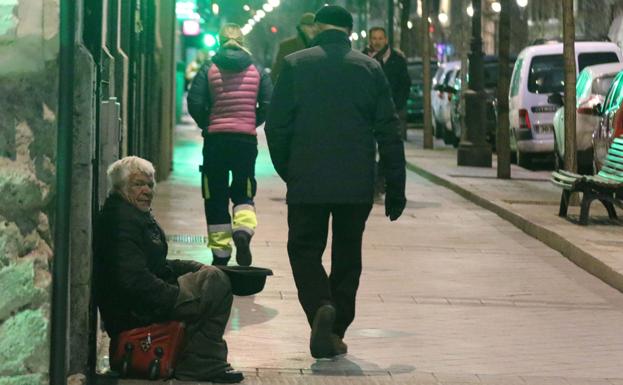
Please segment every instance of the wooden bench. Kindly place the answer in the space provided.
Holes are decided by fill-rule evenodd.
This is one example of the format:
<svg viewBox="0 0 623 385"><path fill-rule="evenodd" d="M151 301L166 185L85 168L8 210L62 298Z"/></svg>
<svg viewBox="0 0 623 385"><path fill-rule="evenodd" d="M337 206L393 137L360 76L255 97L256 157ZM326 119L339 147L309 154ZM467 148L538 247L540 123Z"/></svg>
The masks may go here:
<svg viewBox="0 0 623 385"><path fill-rule="evenodd" d="M554 171L551 178L551 182L563 189L560 204L559 216L566 217L571 194L575 192L581 192L582 194L580 217L579 224L584 225L588 224L589 209L592 202L597 199L604 205L608 213L610 219L618 219L614 206L623 207L621 199L623 196L623 138L615 138L608 151L604 165L598 174L594 176L590 175L581 175L562 170Z"/></svg>

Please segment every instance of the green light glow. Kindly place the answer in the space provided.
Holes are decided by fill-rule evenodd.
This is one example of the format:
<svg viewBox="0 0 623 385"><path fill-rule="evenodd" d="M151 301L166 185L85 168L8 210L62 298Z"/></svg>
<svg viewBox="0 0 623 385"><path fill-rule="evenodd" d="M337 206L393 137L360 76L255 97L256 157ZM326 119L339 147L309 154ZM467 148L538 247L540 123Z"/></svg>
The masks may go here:
<svg viewBox="0 0 623 385"><path fill-rule="evenodd" d="M216 38L215 35L208 33L204 35L203 41L206 47L211 48L215 47L217 44L218 43Z"/></svg>

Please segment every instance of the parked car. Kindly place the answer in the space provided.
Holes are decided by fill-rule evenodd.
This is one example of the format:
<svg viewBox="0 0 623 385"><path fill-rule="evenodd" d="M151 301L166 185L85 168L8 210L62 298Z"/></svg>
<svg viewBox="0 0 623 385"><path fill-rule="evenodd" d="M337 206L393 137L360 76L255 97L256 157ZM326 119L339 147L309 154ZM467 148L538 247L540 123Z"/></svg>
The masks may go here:
<svg viewBox="0 0 623 385"><path fill-rule="evenodd" d="M443 137L444 130L451 130L450 111L449 104L452 94L450 93L457 73L461 65L460 61L453 61L440 64L433 80L433 84L431 92L431 99L433 123L435 135L438 139Z"/></svg>
<svg viewBox="0 0 623 385"><path fill-rule="evenodd" d="M486 95L486 130L487 140L494 149L496 142L497 118L497 90L499 65L497 56L486 56L483 58L484 64L484 88ZM461 104L461 75L460 70L455 80L454 87L454 94L451 101L451 125L452 129L448 136L448 141L452 141L456 146L460 140L462 132L460 104ZM514 64L515 58L510 59L511 71Z"/></svg>
<svg viewBox="0 0 623 385"><path fill-rule="evenodd" d="M558 106L548 103L548 98L551 94L564 92L564 72L563 47L562 43L553 43L530 46L521 51L514 67L509 95L509 113L511 148L516 154L517 162L520 166L529 167L533 156L537 154L552 154L554 150L553 118ZM575 42L576 68L578 72L590 65L619 62L623 61L621 51L616 44L608 42Z"/></svg>
<svg viewBox="0 0 623 385"><path fill-rule="evenodd" d="M602 168L610 145L615 137L623 137L623 71L620 71L615 77L609 89L604 102L600 110L600 121L598 126L593 135L593 146L594 168L596 173Z"/></svg>
<svg viewBox="0 0 623 385"><path fill-rule="evenodd" d="M623 70L623 63L612 63L590 66L586 67L581 71L576 83L576 140L578 173L589 174L593 172L593 133L599 125L601 111L597 107L603 105L607 93L617 73ZM553 122L554 126L554 133L556 169L564 169L565 141L565 131L564 108L560 107L555 113ZM562 106L562 95L553 93L549 101Z"/></svg>
<svg viewBox="0 0 623 385"><path fill-rule="evenodd" d="M415 58L408 61L407 66L408 72L411 79L411 84L409 97L407 101L407 121L418 124L422 124L423 120L423 63L421 58ZM435 74L438 66L437 61L430 60L431 74Z"/></svg>

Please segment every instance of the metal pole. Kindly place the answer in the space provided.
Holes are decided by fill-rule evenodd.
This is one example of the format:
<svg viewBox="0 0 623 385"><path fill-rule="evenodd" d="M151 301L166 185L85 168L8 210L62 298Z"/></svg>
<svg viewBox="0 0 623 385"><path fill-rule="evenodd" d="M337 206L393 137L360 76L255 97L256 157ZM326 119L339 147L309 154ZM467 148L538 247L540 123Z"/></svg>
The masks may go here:
<svg viewBox="0 0 623 385"><path fill-rule="evenodd" d="M466 130L463 132L457 155L458 166L491 167L492 161L492 153L490 145L486 142L485 135L486 126L485 122L486 110L485 99L486 97L483 85L484 79L484 72L481 31L481 17L482 13L481 4L481 0L472 0L474 12L472 19L472 28L471 51L469 55L469 88L466 92L465 96L466 114Z"/></svg>
<svg viewBox="0 0 623 385"><path fill-rule="evenodd" d="M73 111L74 101L73 80L74 76L75 4L75 0L60 0L60 52L58 122L57 155L56 170L57 197L55 231L54 238L54 254L52 272L51 346L50 351L50 384L55 385L65 385L67 380L68 354L68 339L69 281L70 229L72 158Z"/></svg>

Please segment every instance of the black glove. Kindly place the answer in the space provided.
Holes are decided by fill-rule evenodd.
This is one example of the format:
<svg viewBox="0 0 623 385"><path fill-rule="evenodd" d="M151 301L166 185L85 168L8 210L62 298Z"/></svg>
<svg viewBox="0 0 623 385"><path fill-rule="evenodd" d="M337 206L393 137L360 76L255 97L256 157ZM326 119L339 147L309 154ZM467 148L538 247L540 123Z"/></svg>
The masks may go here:
<svg viewBox="0 0 623 385"><path fill-rule="evenodd" d="M389 195L391 194L386 194L385 201L385 216L389 217L390 221L394 221L400 217L404 209L406 204L406 200L404 197L398 198L394 198Z"/></svg>

